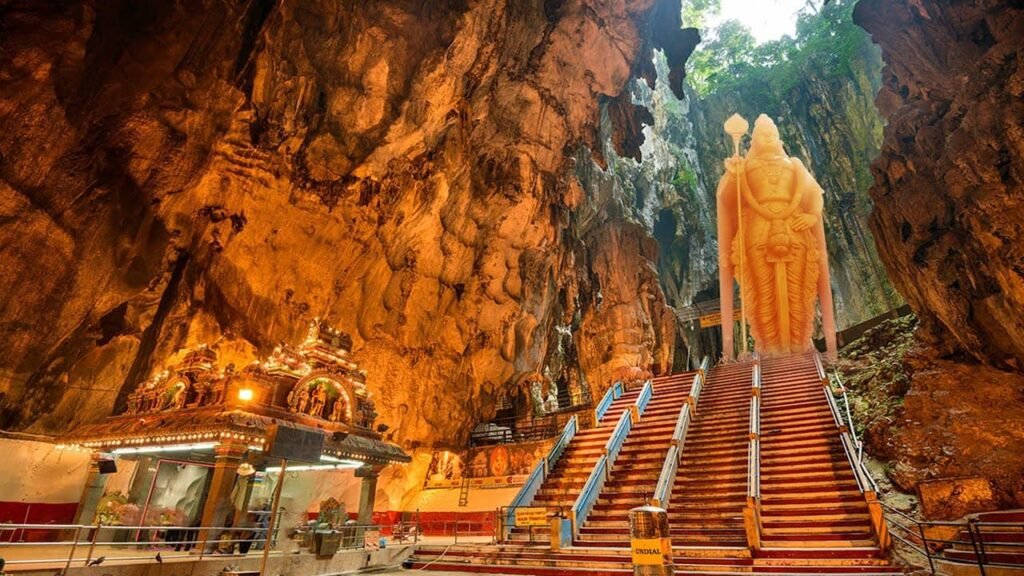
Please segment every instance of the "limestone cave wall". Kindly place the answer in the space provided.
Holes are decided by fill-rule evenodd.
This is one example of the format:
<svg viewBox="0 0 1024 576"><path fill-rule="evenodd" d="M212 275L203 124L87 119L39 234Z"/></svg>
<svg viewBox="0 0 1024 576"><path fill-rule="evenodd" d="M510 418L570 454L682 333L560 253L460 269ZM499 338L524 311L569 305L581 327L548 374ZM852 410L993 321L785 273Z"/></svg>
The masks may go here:
<svg viewBox="0 0 1024 576"><path fill-rule="evenodd" d="M615 196L592 196L576 179L574 161L586 148L600 153L601 103L617 99L636 73L652 78L650 53L657 47L670 54L669 80L681 92L680 67L696 38L678 30L679 1L492 0L248 1L191 0L47 2L0 0L0 360L0 427L53 433L112 412L131 387L183 347L210 343L225 362L246 360L300 334L311 317L322 317L353 335L356 360L367 370L383 423L408 446L460 445L474 422L494 409L495 398L569 348L572 357L553 359L600 394L613 376L631 367L664 372L673 360L674 324L654 268L658 248L646 229L620 216ZM637 123L616 122L621 148L636 138ZM638 117L635 107L624 102L619 121Z"/></svg>
<svg viewBox="0 0 1024 576"><path fill-rule="evenodd" d="M880 46L886 63L877 104L888 120L880 158L872 166L876 181L870 192L875 205L870 222L889 276L922 321L919 333L944 355L959 354L1003 368L1024 370L1024 227L1024 4L1008 1L861 0L854 16Z"/></svg>

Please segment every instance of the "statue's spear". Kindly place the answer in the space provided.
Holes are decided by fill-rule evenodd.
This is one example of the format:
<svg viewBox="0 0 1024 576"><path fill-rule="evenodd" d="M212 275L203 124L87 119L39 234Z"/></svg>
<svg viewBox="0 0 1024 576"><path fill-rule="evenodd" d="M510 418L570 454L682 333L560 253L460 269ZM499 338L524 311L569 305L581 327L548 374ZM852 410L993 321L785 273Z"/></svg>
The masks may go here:
<svg viewBox="0 0 1024 576"><path fill-rule="evenodd" d="M725 131L733 140L736 171L735 175L737 187L737 232L739 247L739 271L737 278L739 282L741 306L741 339L742 345L741 357L747 354L747 323L746 318L747 302L744 292L745 283L743 274L745 257L744 230L742 212L742 183L744 179L744 163L740 153L740 139L749 131L749 122L737 113L727 120L724 125ZM733 296L722 294L722 298ZM727 329L723 325L723 330Z"/></svg>

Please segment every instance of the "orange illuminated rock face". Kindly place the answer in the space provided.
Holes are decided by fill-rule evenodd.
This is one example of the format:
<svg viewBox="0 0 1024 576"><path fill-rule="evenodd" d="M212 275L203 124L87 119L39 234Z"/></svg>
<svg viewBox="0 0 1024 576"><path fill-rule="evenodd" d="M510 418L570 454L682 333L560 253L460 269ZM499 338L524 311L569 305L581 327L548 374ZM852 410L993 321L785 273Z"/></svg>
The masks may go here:
<svg viewBox="0 0 1024 576"><path fill-rule="evenodd" d="M873 164L877 184L870 190L875 206L871 226L891 279L922 320L922 333L944 351L959 351L1006 368L1024 370L1024 227L1024 134L1019 127L1024 123L1024 10L1016 2L989 3L861 0L854 17L881 46L886 66L877 103L888 120L880 158Z"/></svg>
<svg viewBox="0 0 1024 576"><path fill-rule="evenodd" d="M298 336L312 317L321 316L352 334L355 359L371 374L368 383L390 435L427 444L464 435L507 387L564 352L554 344L559 330L574 332L572 358L556 363L600 388L611 375L633 366L661 371L671 365L675 326L653 270L657 252L648 232L617 214L614 198L588 199L574 176L569 156L596 141L600 100L618 97L655 46L670 46L680 67L687 52L685 38L661 30L674 2L525 3L508 0L426 2L381 1L356 11L336 2L152 2L87 2L58 11L26 0L5 3L0 48L0 288L0 426L51 432L106 415L176 350L208 342L226 364ZM616 140L635 148L636 134Z"/></svg>

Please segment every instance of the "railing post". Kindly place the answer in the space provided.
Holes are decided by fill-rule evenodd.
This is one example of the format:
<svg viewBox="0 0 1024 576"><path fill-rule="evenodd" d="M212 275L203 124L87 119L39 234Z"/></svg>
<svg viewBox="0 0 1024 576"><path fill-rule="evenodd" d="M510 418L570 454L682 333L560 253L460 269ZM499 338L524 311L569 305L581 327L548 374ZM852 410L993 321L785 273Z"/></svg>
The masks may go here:
<svg viewBox="0 0 1024 576"><path fill-rule="evenodd" d="M759 445L760 427L760 395L762 383L761 367L759 362L755 362L752 370L751 395L749 410L748 476L748 485L747 504L743 511L744 524L748 545L752 551L761 548L760 486L760 449Z"/></svg>
<svg viewBox="0 0 1024 576"><path fill-rule="evenodd" d="M927 536L922 523L918 522L917 523L922 541L922 547L928 560L930 571L933 575L936 574L934 562L932 555L932 552L928 544Z"/></svg>
<svg viewBox="0 0 1024 576"><path fill-rule="evenodd" d="M207 531L200 529L199 534L203 535L199 544L199 560L202 561L205 554L206 548L208 542ZM269 532L270 529L268 525L267 531ZM269 535L267 538L269 539Z"/></svg>
<svg viewBox="0 0 1024 576"><path fill-rule="evenodd" d="M66 576L68 571L69 570L73 560L77 546L78 541L80 536L81 526L76 526L73 539L69 556L64 568L62 572L62 576Z"/></svg>
<svg viewBox="0 0 1024 576"><path fill-rule="evenodd" d="M977 520L972 518L968 520L967 527L975 557L979 568L980 576L986 576L985 566L988 560L985 558L983 541L979 546L979 540L983 540L981 534L976 525Z"/></svg>
<svg viewBox="0 0 1024 576"><path fill-rule="evenodd" d="M90 545L87 552L87 556L83 564L83 565L87 565L91 561L94 550L100 533L101 525L97 523L92 529L92 533L90 539Z"/></svg>
<svg viewBox="0 0 1024 576"><path fill-rule="evenodd" d="M881 505L878 500L877 495L874 491L865 491L865 500L867 501L870 519L873 529L878 540L880 549L884 552L888 549L891 543L888 533L888 527L885 521L883 511Z"/></svg>

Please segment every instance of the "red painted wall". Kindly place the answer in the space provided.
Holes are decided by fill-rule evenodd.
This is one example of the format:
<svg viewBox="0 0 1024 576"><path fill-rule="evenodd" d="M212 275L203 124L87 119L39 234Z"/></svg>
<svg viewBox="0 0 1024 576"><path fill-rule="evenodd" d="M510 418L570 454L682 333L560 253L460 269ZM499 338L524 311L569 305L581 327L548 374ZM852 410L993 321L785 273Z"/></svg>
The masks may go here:
<svg viewBox="0 0 1024 576"><path fill-rule="evenodd" d="M66 503L43 503L0 501L0 523L31 524L72 524L78 506L78 502ZM36 530L0 531L0 541L43 541L55 538L56 531L42 529Z"/></svg>

